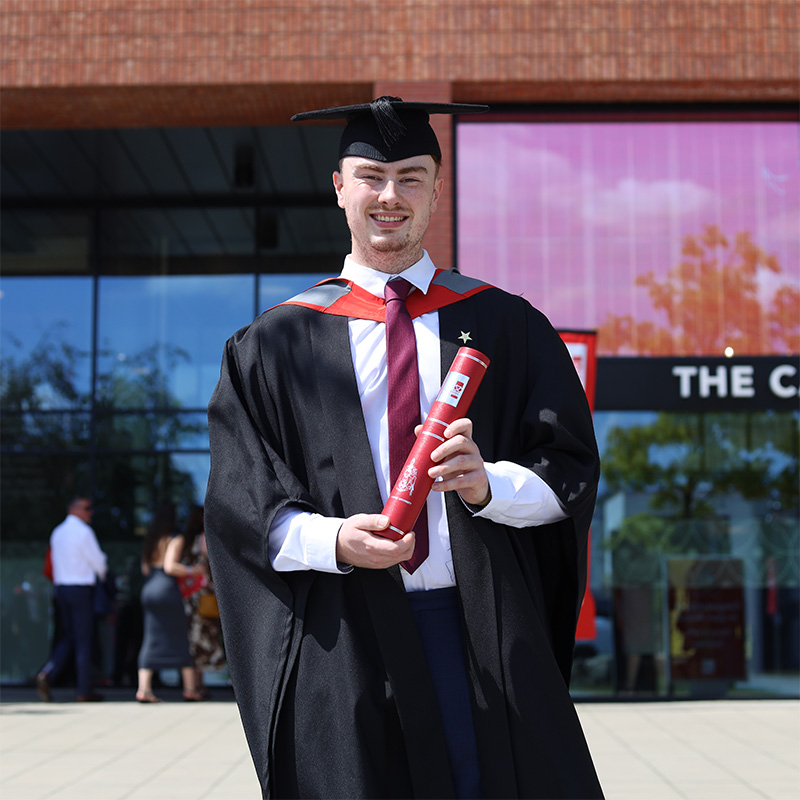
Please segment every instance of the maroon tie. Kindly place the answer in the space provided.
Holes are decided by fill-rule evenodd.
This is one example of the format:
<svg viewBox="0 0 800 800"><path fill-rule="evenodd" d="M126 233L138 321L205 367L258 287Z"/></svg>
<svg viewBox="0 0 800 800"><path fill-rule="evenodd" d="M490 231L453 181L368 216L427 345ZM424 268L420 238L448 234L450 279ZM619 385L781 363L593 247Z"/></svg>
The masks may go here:
<svg viewBox="0 0 800 800"><path fill-rule="evenodd" d="M386 334L388 385L388 409L390 488L395 484L415 441L414 428L421 422L419 382L416 342L413 326L405 301L412 287L404 278L389 280L385 289L386 311ZM424 507L414 527L416 538L415 550L410 560L401 564L407 571L412 574L427 557L429 550L427 514Z"/></svg>

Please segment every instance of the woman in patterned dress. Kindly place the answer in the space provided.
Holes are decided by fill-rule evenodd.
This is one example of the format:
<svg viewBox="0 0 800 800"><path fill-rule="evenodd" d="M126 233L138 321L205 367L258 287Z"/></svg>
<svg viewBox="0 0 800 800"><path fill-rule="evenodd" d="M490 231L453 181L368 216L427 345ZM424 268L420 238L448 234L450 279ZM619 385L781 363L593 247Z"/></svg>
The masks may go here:
<svg viewBox="0 0 800 800"><path fill-rule="evenodd" d="M204 530L204 511L202 506L194 506L190 513L182 535L178 538L181 542L182 548L179 557L183 564L205 574L208 579L204 587L184 598L184 605L189 621L189 643L197 674L197 685L200 692L207 695L203 677L205 672L223 670L226 665L219 618L201 615L200 606L205 602L201 598L210 596L214 598L214 590L210 572Z"/></svg>

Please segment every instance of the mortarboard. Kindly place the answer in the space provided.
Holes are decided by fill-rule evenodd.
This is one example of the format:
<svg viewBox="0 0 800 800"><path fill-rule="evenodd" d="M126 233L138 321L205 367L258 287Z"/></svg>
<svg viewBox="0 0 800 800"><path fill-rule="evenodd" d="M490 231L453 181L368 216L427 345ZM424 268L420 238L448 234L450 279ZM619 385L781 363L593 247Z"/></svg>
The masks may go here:
<svg viewBox="0 0 800 800"><path fill-rule="evenodd" d="M340 140L339 159L348 156L359 156L385 162L399 161L417 155L430 155L441 159L441 152L437 138L429 122L429 114L447 114L478 113L488 111L489 107L485 105L406 101L398 97L383 96L369 103L323 109L299 113L291 117L292 121L345 119L347 123Z"/></svg>

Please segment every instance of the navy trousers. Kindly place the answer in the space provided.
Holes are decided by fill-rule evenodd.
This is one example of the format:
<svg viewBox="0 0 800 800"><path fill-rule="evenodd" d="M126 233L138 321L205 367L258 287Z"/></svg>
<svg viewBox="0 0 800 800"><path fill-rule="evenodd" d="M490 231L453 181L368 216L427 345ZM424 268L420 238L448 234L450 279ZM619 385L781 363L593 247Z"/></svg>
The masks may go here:
<svg viewBox="0 0 800 800"><path fill-rule="evenodd" d="M408 597L426 655L443 724L446 742L457 798L481 798L481 793L476 741L474 731L470 692L466 670L457 589L449 588L409 593Z"/></svg>
<svg viewBox="0 0 800 800"><path fill-rule="evenodd" d="M93 586L67 585L56 585L53 590L57 608L63 628L63 635L57 645L48 664L42 669L47 676L56 677L65 667L70 657L74 653L76 669L77 695L85 697L91 695L91 659L94 619Z"/></svg>

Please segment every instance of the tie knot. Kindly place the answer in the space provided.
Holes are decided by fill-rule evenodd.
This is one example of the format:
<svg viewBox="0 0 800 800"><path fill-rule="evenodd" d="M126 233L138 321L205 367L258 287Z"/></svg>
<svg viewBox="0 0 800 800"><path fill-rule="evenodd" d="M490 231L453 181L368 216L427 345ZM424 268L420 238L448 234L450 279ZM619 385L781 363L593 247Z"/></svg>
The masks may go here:
<svg viewBox="0 0 800 800"><path fill-rule="evenodd" d="M385 299L386 303L395 300L405 301L412 287L412 286L406 279L400 278L396 278L387 282L385 289Z"/></svg>

